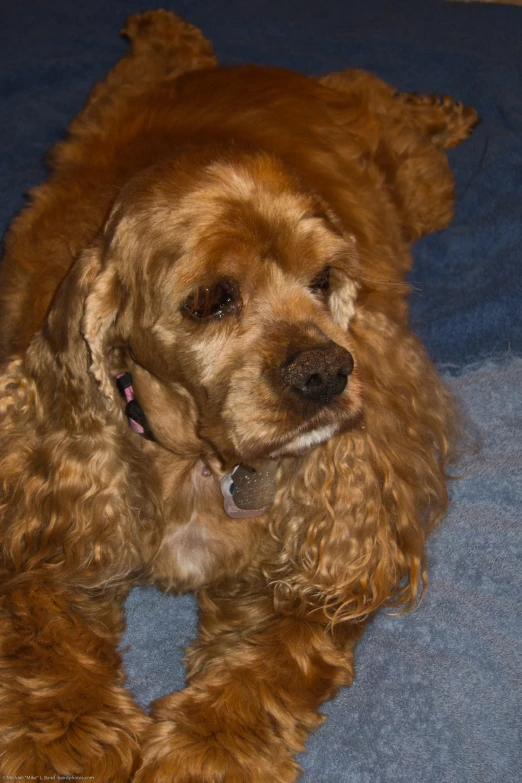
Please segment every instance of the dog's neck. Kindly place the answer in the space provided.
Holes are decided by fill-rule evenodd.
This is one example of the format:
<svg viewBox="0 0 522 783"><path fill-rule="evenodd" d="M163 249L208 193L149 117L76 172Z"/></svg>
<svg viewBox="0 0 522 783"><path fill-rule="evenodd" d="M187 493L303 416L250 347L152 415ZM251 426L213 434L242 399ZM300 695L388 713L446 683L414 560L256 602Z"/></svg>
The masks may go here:
<svg viewBox="0 0 522 783"><path fill-rule="evenodd" d="M278 463L274 460L266 460L256 468L239 463L235 465L233 469L222 477L220 481L220 487L223 498L224 509L227 515L233 518L253 518L262 515L270 507L275 495L275 476ZM157 441L149 425L142 409L135 397L131 374L126 372L116 375L116 382L119 392L126 402L125 412L131 429L135 432L148 440ZM195 467L204 477L211 478L213 474L201 459Z"/></svg>

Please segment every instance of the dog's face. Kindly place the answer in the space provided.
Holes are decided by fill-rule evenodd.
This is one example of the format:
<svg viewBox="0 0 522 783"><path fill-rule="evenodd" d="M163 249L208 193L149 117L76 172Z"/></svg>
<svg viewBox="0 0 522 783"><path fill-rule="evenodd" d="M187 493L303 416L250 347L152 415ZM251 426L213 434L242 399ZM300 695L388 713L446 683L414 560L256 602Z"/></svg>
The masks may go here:
<svg viewBox="0 0 522 783"><path fill-rule="evenodd" d="M252 464L261 459L301 453L353 424L361 410L361 388L347 327L354 309L356 257L353 239L345 237L328 209L275 159L263 153L214 154L192 154L155 167L128 188L115 209L107 227L106 271L118 281L117 341L126 345L134 361L154 379L154 390L143 383L137 394L154 430L159 414L148 396L180 389L188 396L198 437L220 455L222 461Z"/></svg>

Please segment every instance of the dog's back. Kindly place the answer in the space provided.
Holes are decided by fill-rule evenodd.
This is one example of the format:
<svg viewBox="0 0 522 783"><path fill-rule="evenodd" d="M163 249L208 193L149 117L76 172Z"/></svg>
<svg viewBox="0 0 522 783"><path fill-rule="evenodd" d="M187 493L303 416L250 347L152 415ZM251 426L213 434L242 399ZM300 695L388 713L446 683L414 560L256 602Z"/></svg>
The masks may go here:
<svg viewBox="0 0 522 783"><path fill-rule="evenodd" d="M0 358L25 347L41 323L58 286L76 256L98 233L118 192L133 175L181 146L205 144L226 144L263 148L280 157L332 205L342 219L353 220L354 211L361 210L365 219L376 214L375 231L383 233L382 247L395 246L393 254L368 270L369 276L400 280L410 265L403 248L414 238L446 225L452 217L453 181L442 148L465 138L476 120L476 114L447 99L444 105L436 99L399 96L376 77L359 71L349 71L315 80L284 69L249 66L218 69L209 51L210 44L188 24L185 38L192 44L193 61L183 61L183 42L169 48L171 30L168 25L148 32L151 39L159 36L152 54L139 38L135 50L117 65L105 83L96 86L82 114L71 124L68 139L55 148L51 158L53 172L49 181L31 191L31 203L13 223L5 239L5 254L0 271ZM363 260L372 258L365 252L365 236L357 236ZM397 207L401 213L403 232L397 233ZM175 55L191 71L183 74ZM345 185L353 182L353 196Z"/></svg>

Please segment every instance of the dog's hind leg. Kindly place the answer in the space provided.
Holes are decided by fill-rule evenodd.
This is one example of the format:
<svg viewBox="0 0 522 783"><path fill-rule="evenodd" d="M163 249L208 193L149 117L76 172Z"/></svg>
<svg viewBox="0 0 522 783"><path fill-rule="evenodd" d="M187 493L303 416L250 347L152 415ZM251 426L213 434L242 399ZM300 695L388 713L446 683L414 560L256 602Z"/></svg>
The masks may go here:
<svg viewBox="0 0 522 783"><path fill-rule="evenodd" d="M71 132L79 132L84 125L110 122L121 101L146 91L159 82L173 79L186 72L211 68L217 65L211 42L205 38L200 30L171 12L160 9L130 16L121 34L132 42L129 51L113 68L104 80L95 86L84 109L71 126Z"/></svg>
<svg viewBox="0 0 522 783"><path fill-rule="evenodd" d="M332 89L345 94L348 100L355 101L363 99L367 104L371 112L386 119L386 123L395 125L398 133L401 126L406 126L439 148L446 149L453 147L465 140L471 133L479 121L478 114L474 108L467 106L447 95L442 96L432 93L423 94L400 92L374 75L358 69L349 69L344 71L331 73L319 78L319 82Z"/></svg>
<svg viewBox="0 0 522 783"><path fill-rule="evenodd" d="M452 148L466 139L472 132L479 121L479 116L475 109L465 105L447 95L441 96L434 94L399 93L396 99L403 107L404 116L409 118L411 125L423 136L429 138L434 145L443 149Z"/></svg>
<svg viewBox="0 0 522 783"><path fill-rule="evenodd" d="M446 227L453 217L454 183L445 150L459 143L469 136L478 121L477 111L447 96L421 95L400 92L374 75L360 70L348 70L329 74L320 78L320 83L338 93L331 101L340 122L349 132L359 134L361 147L368 149L362 164L376 167L398 212L405 240L409 244L427 233Z"/></svg>

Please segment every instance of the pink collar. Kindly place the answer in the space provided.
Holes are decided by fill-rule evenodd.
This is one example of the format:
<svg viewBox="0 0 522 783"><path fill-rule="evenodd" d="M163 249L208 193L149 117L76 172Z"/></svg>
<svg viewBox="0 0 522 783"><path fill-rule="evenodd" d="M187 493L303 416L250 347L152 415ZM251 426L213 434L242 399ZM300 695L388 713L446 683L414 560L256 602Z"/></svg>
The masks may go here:
<svg viewBox="0 0 522 783"><path fill-rule="evenodd" d="M116 375L116 381L118 389L121 395L126 401L125 413L127 417L130 427L133 431L147 439L154 441L156 440L149 426L143 410L135 398L132 382L132 375L127 372Z"/></svg>

